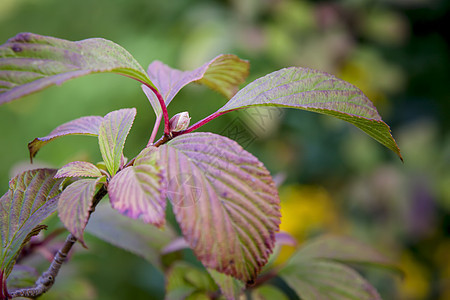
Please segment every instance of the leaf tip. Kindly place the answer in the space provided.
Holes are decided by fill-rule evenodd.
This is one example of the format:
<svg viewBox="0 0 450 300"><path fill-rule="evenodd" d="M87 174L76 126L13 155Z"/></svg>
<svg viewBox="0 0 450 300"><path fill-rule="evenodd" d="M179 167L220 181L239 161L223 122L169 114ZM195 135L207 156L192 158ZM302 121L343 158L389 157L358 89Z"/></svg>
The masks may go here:
<svg viewBox="0 0 450 300"><path fill-rule="evenodd" d="M83 247L83 248L88 249L88 247L84 240L82 234L79 238L77 237L78 240Z"/></svg>
<svg viewBox="0 0 450 300"><path fill-rule="evenodd" d="M27 144L28 147L30 160L30 163L33 163L33 159L36 155L38 150L36 149L35 145L39 140L40 139L36 138Z"/></svg>

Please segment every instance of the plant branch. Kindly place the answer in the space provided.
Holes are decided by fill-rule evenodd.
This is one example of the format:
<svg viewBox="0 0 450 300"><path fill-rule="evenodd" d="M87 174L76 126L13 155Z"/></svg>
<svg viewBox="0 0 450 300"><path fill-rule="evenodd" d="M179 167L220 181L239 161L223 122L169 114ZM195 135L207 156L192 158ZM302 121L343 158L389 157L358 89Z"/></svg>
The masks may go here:
<svg viewBox="0 0 450 300"><path fill-rule="evenodd" d="M222 112L216 112L199 121L188 128L186 130L172 133L174 137L184 134L189 133L195 130L209 122L218 117L222 115L231 111L230 109L230 111Z"/></svg>
<svg viewBox="0 0 450 300"><path fill-rule="evenodd" d="M55 281L57 275L62 265L65 261L70 251L77 240L75 236L70 233L66 239L62 247L59 249L49 267L36 281L35 286L21 289L10 292L9 294L11 298L22 297L30 297L34 298L39 296L48 291L53 285ZM102 186L97 192L93 198L93 202L92 209L89 215L94 211L95 207L100 201L107 193L107 190L105 186Z"/></svg>
<svg viewBox="0 0 450 300"><path fill-rule="evenodd" d="M189 133L195 130L216 118L224 114L238 109L233 109L235 110L231 110L223 112L216 112L199 121L191 126L185 130L177 132L172 132L169 134L164 134L157 142L153 144L153 146L158 147L175 137L178 136Z"/></svg>
<svg viewBox="0 0 450 300"><path fill-rule="evenodd" d="M164 135L155 143L154 144L155 147L158 147L167 142L171 139L169 135Z"/></svg>

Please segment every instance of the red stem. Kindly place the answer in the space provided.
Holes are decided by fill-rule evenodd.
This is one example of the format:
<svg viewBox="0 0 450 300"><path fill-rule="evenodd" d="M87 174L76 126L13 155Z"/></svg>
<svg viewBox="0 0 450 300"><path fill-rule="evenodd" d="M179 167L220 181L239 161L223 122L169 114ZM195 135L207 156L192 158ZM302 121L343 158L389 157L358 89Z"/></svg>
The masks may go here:
<svg viewBox="0 0 450 300"><path fill-rule="evenodd" d="M164 127L164 132L167 136L170 132L169 127L169 120L167 108L164 100L158 90L150 84L139 79L131 76L130 75L122 74L123 75L132 79L136 80L151 89L152 91L156 96L157 97L161 107L162 112L164 119L165 129Z"/></svg>
<svg viewBox="0 0 450 300"><path fill-rule="evenodd" d="M145 85L150 88L152 91L157 97L160 104L162 110L162 114L164 118L164 134L168 135L170 133L169 126L169 118L167 108L163 98L157 89L148 84Z"/></svg>
<svg viewBox="0 0 450 300"><path fill-rule="evenodd" d="M220 112L216 112L201 120L191 126L185 130L183 131L178 132L174 132L172 133L174 137L177 136L184 134L189 133L195 130L209 122L214 119L222 115L231 111L233 110L228 110L230 111Z"/></svg>

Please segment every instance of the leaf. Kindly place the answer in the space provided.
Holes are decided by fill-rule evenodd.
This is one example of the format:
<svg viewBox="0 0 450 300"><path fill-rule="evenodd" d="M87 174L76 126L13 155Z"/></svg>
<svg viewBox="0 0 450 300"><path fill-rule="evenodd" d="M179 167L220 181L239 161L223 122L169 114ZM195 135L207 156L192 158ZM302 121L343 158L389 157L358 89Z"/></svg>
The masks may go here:
<svg viewBox="0 0 450 300"><path fill-rule="evenodd" d="M1 269L4 273L5 279L9 275L15 263L16 257L28 240L46 226L38 225L56 210L59 194L59 186L62 180L53 178L56 173L55 169L36 169L29 171L23 172L11 180L9 184L9 191L0 198L0 218L1 250L0 263Z"/></svg>
<svg viewBox="0 0 450 300"><path fill-rule="evenodd" d="M123 75L153 86L150 80L141 66L124 48L108 40L97 38L88 39L76 42L30 33L20 33L0 46L0 105L13 100L53 85L59 85L70 79L93 73L109 72Z"/></svg>
<svg viewBox="0 0 450 300"><path fill-rule="evenodd" d="M189 244L187 242L184 238L185 237L179 237L173 240L161 250L161 253L165 255L170 253L189 248Z"/></svg>
<svg viewBox="0 0 450 300"><path fill-rule="evenodd" d="M266 262L274 246L276 232L280 223L279 200L277 191L269 173L260 161L230 139L211 133L193 133L183 135L173 139L160 147L161 159L167 166L168 189L167 196L172 202L175 215L185 238L201 262L207 267L237 278L245 282L251 282Z"/></svg>
<svg viewBox="0 0 450 300"><path fill-rule="evenodd" d="M115 210L111 208L109 204L104 204L100 203L96 208L95 212L91 217L85 231L111 244L135 254L145 259L161 270L162 266L160 259L160 250L168 244L171 240L175 238L175 233L170 224L166 224L163 231L157 228L144 223L139 220L134 220L120 214Z"/></svg>
<svg viewBox="0 0 450 300"><path fill-rule="evenodd" d="M361 90L351 84L324 72L305 68L291 67L271 73L252 82L241 90L221 108L216 113L220 113L255 106L280 106L300 109L328 115L344 120L354 125L385 146L393 151L401 158L400 151L390 132L389 126L383 121L370 100L365 96Z"/></svg>
<svg viewBox="0 0 450 300"><path fill-rule="evenodd" d="M275 236L276 238L276 244L279 245L288 245L294 247L298 246L297 245L297 241L292 235L287 232L283 231L279 232L277 232Z"/></svg>
<svg viewBox="0 0 450 300"><path fill-rule="evenodd" d="M83 233L89 218L90 213L92 206L93 197L94 197L97 185L101 178L95 179L81 179L74 182L64 189L60 197L58 205L58 214L60 219L68 230L85 246L83 238Z"/></svg>
<svg viewBox="0 0 450 300"><path fill-rule="evenodd" d="M181 89L188 84L192 82L197 82L205 85L212 89L217 91L224 95L227 99L231 98L237 91L239 84L243 83L248 75L249 67L249 62L240 59L234 55L220 55L196 69L191 71L182 71L171 68L159 61L155 61L150 64L147 70L148 75L161 94L167 106ZM158 100L150 88L142 85L143 90L147 96L157 116L161 113L161 108Z"/></svg>
<svg viewBox="0 0 450 300"><path fill-rule="evenodd" d="M169 300L188 299L197 299L194 297L200 294L204 294L207 292L214 292L217 288L214 282L205 271L201 270L186 262L182 261L178 261L173 265L166 276L167 280L166 289L166 295L165 299Z"/></svg>
<svg viewBox="0 0 450 300"><path fill-rule="evenodd" d="M212 269L207 269L209 273L219 287L222 293L227 300L239 299L239 298L243 291L245 286L244 283L230 276L216 271Z"/></svg>
<svg viewBox="0 0 450 300"><path fill-rule="evenodd" d="M286 282L298 295L302 300L325 300L329 299L344 300L352 299L357 300L369 300L381 299L377 291L363 278L354 270L342 264L335 262L318 259L292 261L278 273Z"/></svg>
<svg viewBox="0 0 450 300"><path fill-rule="evenodd" d="M300 260L317 258L333 260L347 263L372 264L394 269L396 269L392 261L391 261L372 248L356 240L346 237L333 236L329 235L321 237L309 242L300 248L298 252L290 259L295 260Z"/></svg>
<svg viewBox="0 0 450 300"><path fill-rule="evenodd" d="M59 169L54 178L73 177L101 177L102 175L100 171L96 166L91 163L82 161L74 161L76 162L71 162L67 164Z"/></svg>
<svg viewBox="0 0 450 300"><path fill-rule="evenodd" d="M24 288L29 287L34 285L39 276L37 270L31 267L23 265L19 265L15 264L10 274L7 282L9 290L13 289Z"/></svg>
<svg viewBox="0 0 450 300"><path fill-rule="evenodd" d="M130 109L122 109L108 113L104 118L99 128L99 144L101 153L104 161L111 176L114 176L120 166L123 149L125 141L136 115L136 111L135 107Z"/></svg>
<svg viewBox="0 0 450 300"><path fill-rule="evenodd" d="M59 137L67 135L84 135L97 136L100 125L103 120L103 117L97 116L86 116L68 122L61 125L54 129L51 133L44 137L36 138L28 144L30 155L30 159L34 158L41 147L42 147L51 141Z"/></svg>
<svg viewBox="0 0 450 300"><path fill-rule="evenodd" d="M164 185L165 181L165 175L159 163L159 154L154 147L150 147L143 150L137 157L133 166L128 167L119 172L116 176L113 177L108 186L108 191L112 207L124 215L134 219L141 219L145 222L161 228L165 223L165 213L166 201Z"/></svg>
<svg viewBox="0 0 450 300"><path fill-rule="evenodd" d="M273 286L265 284L265 285L259 287L252 291L252 299L259 300L270 300L274 299L281 300L288 300L289 298L288 296L284 294L281 290Z"/></svg>

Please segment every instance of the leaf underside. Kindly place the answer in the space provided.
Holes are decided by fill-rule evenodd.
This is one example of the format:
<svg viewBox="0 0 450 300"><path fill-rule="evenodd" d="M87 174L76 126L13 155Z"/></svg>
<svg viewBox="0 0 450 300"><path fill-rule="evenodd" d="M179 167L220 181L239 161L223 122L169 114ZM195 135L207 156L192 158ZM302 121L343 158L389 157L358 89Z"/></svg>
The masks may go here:
<svg viewBox="0 0 450 300"><path fill-rule="evenodd" d="M139 63L122 47L108 40L100 38L95 38L74 42L47 36L43 36L31 33L20 33L0 46L0 105L13 100L53 85L58 85L70 79L93 73L109 72L121 74L152 86L152 83Z"/></svg>
<svg viewBox="0 0 450 300"><path fill-rule="evenodd" d="M14 266L15 259L20 252L24 245L31 237L45 227L38 225L56 210L59 196L59 186L63 179L53 179L57 170L51 169L36 169L19 174L10 181L10 190L0 198L1 246L1 254L0 261L1 269L7 277Z"/></svg>
<svg viewBox="0 0 450 300"><path fill-rule="evenodd" d="M103 120L103 117L97 116L86 116L68 122L61 125L54 129L51 133L44 137L36 138L28 144L29 151L31 160L35 157L39 149L51 141L57 138L68 135L80 135L97 136L100 125Z"/></svg>
<svg viewBox="0 0 450 300"><path fill-rule="evenodd" d="M212 133L194 133L183 135L158 148L161 154L161 160L167 165L168 197L171 201L178 222L188 243L202 263L207 267L234 277L248 283L252 282L261 268L267 261L274 246L275 234L280 223L279 200L277 191L270 175L261 162L232 140Z"/></svg>
<svg viewBox="0 0 450 300"><path fill-rule="evenodd" d="M162 264L160 258L160 250L168 244L175 238L175 233L170 224L166 224L162 230L144 223L139 220L134 220L124 216L119 213L106 203L100 203L96 208L95 212L90 219L85 231L113 245L131 252L142 257L157 267L162 271Z"/></svg>
<svg viewBox="0 0 450 300"><path fill-rule="evenodd" d="M383 121L372 103L361 90L349 83L324 72L301 67L291 67L271 73L252 82L237 93L233 98L216 112L220 113L255 106L280 106L300 109L329 115L351 123L394 152L401 158L400 150L392 136L388 125Z"/></svg>
<svg viewBox="0 0 450 300"><path fill-rule="evenodd" d="M160 165L157 157L159 153L153 147L144 149L137 157L133 166L127 167L113 177L108 186L109 197L111 202L112 207L124 215L134 219L141 219L145 222L161 228L165 223L165 212L166 202L164 180L165 180L164 173Z"/></svg>
<svg viewBox="0 0 450 300"><path fill-rule="evenodd" d="M58 214L60 219L68 230L85 246L83 238L83 233L89 218L91 208L93 199L96 189L98 183L101 178L94 179L90 178L88 179L81 179L76 181L71 184L62 192L58 205Z"/></svg>
<svg viewBox="0 0 450 300"><path fill-rule="evenodd" d="M126 138L130 130L136 115L136 111L135 107L130 109L122 109L108 113L104 118L99 128L99 135L98 137L100 150L104 161L111 176L114 176L120 166L122 159L123 150Z"/></svg>
<svg viewBox="0 0 450 300"><path fill-rule="evenodd" d="M222 94L228 99L232 97L237 91L240 84L244 82L248 75L249 67L249 62L239 59L236 55L220 55L196 69L191 71L182 71L171 68L159 61L155 61L150 64L147 71L148 75L161 94L167 107L175 96L183 87L192 82L196 82L207 86L212 89L217 91ZM142 89L148 98L157 116L161 113L161 108L158 100L151 89L142 84Z"/></svg>

